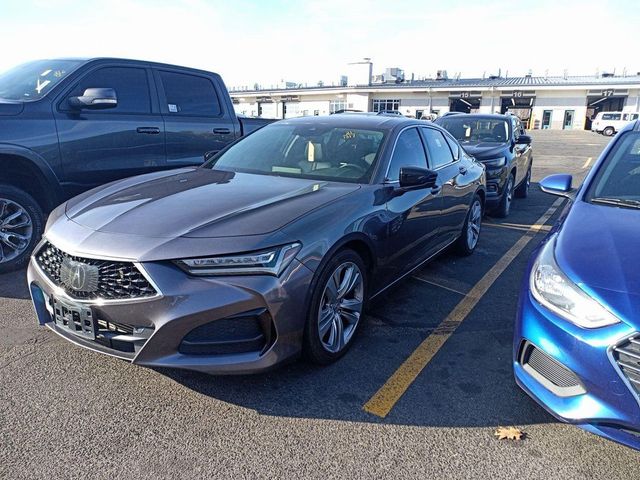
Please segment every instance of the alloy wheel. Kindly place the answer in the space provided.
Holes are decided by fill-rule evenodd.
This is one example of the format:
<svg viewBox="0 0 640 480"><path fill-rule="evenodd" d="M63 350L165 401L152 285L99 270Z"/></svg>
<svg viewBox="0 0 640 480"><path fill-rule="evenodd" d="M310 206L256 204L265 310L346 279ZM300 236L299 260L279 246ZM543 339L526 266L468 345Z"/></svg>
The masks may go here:
<svg viewBox="0 0 640 480"><path fill-rule="evenodd" d="M472 250L474 249L478 241L480 232L482 217L482 208L479 201L477 199L473 204L470 210L469 214L469 218L467 228L467 244L469 249Z"/></svg>
<svg viewBox="0 0 640 480"><path fill-rule="evenodd" d="M0 263L8 262L20 256L30 245L33 235L33 221L26 208L12 200L5 198L0 198Z"/></svg>
<svg viewBox="0 0 640 480"><path fill-rule="evenodd" d="M336 353L344 349L351 339L360 320L363 308L364 296L364 285L362 272L354 262L346 262L337 266L327 281L324 288L318 312L318 334L323 348L329 352Z"/></svg>

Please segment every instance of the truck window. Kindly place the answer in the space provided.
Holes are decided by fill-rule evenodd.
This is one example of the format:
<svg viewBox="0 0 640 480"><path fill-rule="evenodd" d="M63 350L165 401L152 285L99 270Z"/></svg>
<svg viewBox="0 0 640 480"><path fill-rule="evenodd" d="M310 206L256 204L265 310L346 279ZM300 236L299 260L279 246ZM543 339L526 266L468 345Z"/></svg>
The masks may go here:
<svg viewBox="0 0 640 480"><path fill-rule="evenodd" d="M159 73L164 88L168 110L170 114L198 115L203 116L219 116L221 112L220 104L213 84L208 78L192 75L172 72L162 71Z"/></svg>
<svg viewBox="0 0 640 480"><path fill-rule="evenodd" d="M74 96L81 96L87 88L113 88L116 92L118 103L116 107L111 109L101 110L100 113L123 113L142 114L151 112L151 106L148 80L146 71L142 68L126 67L105 67L92 72L83 77L70 94L69 97Z"/></svg>

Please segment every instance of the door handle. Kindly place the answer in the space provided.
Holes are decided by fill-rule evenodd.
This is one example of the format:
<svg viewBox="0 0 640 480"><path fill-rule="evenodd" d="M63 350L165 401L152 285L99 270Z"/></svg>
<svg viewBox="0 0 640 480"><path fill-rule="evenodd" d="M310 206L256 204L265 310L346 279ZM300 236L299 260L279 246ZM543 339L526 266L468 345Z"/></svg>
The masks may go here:
<svg viewBox="0 0 640 480"><path fill-rule="evenodd" d="M137 133L148 134L160 134L160 128L156 127L139 127L136 129Z"/></svg>
<svg viewBox="0 0 640 480"><path fill-rule="evenodd" d="M463 166L460 166L459 169L460 174L465 175L467 172L467 168Z"/></svg>
<svg viewBox="0 0 640 480"><path fill-rule="evenodd" d="M231 130L228 128L214 128L213 131L214 134L217 134L226 135L231 133Z"/></svg>

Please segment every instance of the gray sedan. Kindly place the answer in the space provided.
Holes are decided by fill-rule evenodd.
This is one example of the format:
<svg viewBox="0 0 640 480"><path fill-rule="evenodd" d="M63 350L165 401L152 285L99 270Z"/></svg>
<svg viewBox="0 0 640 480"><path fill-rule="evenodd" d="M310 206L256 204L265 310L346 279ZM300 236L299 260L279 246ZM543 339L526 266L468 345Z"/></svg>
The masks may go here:
<svg viewBox="0 0 640 480"><path fill-rule="evenodd" d="M213 373L245 373L265 370L301 353L316 363L327 364L340 358L354 341L366 302L451 245L464 256L472 253L478 241L485 196L485 168L466 154L453 137L436 125L392 115L343 114L283 121L268 126L228 147L200 167L153 173L108 184L81 195L58 207L50 216L42 243L36 248L27 275L39 322L73 343L144 366L181 368Z"/></svg>

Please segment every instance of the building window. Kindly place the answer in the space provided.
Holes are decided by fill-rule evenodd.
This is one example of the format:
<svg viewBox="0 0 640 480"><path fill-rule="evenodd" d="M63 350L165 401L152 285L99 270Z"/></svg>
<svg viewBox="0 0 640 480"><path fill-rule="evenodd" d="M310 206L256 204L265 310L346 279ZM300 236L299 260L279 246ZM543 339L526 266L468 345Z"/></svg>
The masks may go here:
<svg viewBox="0 0 640 480"><path fill-rule="evenodd" d="M329 111L330 113L334 113L338 111L344 110L348 107L346 101L342 100L331 100L330 103L329 107Z"/></svg>
<svg viewBox="0 0 640 480"><path fill-rule="evenodd" d="M372 112L391 111L398 111L400 106L400 99L388 100L383 99L381 100L373 99L373 105Z"/></svg>

